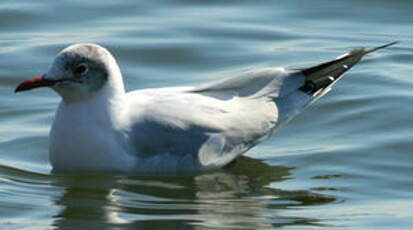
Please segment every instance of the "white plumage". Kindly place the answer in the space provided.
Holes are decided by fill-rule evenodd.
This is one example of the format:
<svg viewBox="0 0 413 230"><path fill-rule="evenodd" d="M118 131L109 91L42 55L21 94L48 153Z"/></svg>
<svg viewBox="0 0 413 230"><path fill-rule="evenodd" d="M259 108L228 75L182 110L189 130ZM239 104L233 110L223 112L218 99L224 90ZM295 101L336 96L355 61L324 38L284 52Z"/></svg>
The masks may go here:
<svg viewBox="0 0 413 230"><path fill-rule="evenodd" d="M125 93L121 73L115 60L107 50L95 44L79 44L68 47L59 54L49 72L41 77L24 82L15 91L21 91L42 86L50 86L61 95L63 99L59 106L50 134L50 161L55 171L65 172L106 171L137 172L162 172L197 171L222 167L266 138L282 123L290 119L328 91L333 83L340 79L341 74L359 61L361 57L376 49L358 49L346 54L335 60L303 70L288 70L281 68L271 68L252 71L239 76L195 87L181 87L137 90Z"/></svg>

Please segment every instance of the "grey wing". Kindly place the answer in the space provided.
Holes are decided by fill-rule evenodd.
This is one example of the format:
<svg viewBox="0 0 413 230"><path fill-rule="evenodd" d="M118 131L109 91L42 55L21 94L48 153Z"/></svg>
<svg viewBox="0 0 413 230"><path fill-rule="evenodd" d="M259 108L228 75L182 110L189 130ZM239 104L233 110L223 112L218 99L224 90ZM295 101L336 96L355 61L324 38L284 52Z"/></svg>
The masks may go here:
<svg viewBox="0 0 413 230"><path fill-rule="evenodd" d="M197 88L185 89L159 89L136 91L128 96L133 99L134 107L140 110L134 112L137 116L133 119L132 138L137 147L136 152L143 157L150 157L168 154L182 158L186 162L191 158L196 168L215 168L225 165L267 137L276 125L278 117L278 109L272 98L279 94L272 91L264 92L261 86L257 87L251 85L256 79L252 79L243 85L233 86L220 82L209 87L202 86ZM252 88L256 88L256 93L252 93ZM264 84L262 79L256 82ZM262 95L258 95L258 90Z"/></svg>
<svg viewBox="0 0 413 230"><path fill-rule="evenodd" d="M196 87L186 88L168 88L129 92L128 97L132 104L130 107L137 109L133 118L132 136L137 147L137 153L147 157L160 156L165 153L179 158L189 157L194 168L215 168L225 165L270 135L273 130L284 121L289 120L313 102L325 95L336 82L341 79L342 74L360 61L362 57L366 54L393 44L386 45L372 49L356 49L333 60L322 64L301 70L269 69L252 71L238 77Z"/></svg>

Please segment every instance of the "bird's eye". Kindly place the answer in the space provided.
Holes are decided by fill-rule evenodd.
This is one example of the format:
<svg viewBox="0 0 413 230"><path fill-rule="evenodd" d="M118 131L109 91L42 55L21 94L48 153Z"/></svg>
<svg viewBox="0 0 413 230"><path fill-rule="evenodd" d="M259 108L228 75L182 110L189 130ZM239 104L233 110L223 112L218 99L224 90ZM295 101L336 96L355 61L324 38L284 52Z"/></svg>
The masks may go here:
<svg viewBox="0 0 413 230"><path fill-rule="evenodd" d="M83 75L87 73L88 71L88 66L86 64L82 63L80 64L75 68L74 73L74 74L79 75Z"/></svg>

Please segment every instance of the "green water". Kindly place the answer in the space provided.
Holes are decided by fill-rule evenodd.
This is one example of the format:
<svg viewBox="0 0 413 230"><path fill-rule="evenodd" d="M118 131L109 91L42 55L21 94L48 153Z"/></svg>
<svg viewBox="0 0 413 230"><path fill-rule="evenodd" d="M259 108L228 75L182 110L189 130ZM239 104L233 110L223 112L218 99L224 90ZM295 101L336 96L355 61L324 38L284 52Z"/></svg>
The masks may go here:
<svg viewBox="0 0 413 230"><path fill-rule="evenodd" d="M413 224L413 135L412 131L413 97L413 2L405 0L387 1L380 0L244 1L190 1L186 0L126 1L115 3L102 3L98 1L5 1L0 4L0 229L278 229L410 229ZM264 143L251 150L232 167L204 174L183 176L89 175L53 175L48 160L48 133L59 98L52 90L42 89L16 95L12 92L17 84L28 77L44 73L57 52L70 44L82 42L95 42L107 47L117 59L122 69L127 89L195 84L221 78L249 68L274 66L303 67L332 58L354 47L380 45L395 40L402 41L398 45L370 55L356 67L325 97Z"/></svg>

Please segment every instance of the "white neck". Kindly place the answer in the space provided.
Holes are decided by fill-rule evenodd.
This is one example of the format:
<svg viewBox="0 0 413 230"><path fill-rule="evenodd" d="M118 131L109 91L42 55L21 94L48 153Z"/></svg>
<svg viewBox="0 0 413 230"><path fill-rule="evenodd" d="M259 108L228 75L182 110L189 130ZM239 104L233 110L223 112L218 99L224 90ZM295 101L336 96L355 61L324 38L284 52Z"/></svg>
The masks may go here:
<svg viewBox="0 0 413 230"><path fill-rule="evenodd" d="M96 171L109 169L114 170L125 170L133 167L134 161L128 153L125 142L127 140L124 136L123 131L127 105L125 107L125 94L120 77L110 79L118 79L118 82L110 81L97 93L86 100L68 103L64 101L61 102L57 111L50 135L50 160L53 166L61 170L67 169L72 170L86 171L91 170ZM116 169L116 165L122 168Z"/></svg>
<svg viewBox="0 0 413 230"><path fill-rule="evenodd" d="M67 100L63 99L59 106L56 116L58 116L65 111L61 116L70 117L75 120L83 120L92 123L96 122L101 123L103 122L110 126L115 124L123 114L125 108L124 104L125 96L125 92L122 77L118 67L115 62L112 68L107 81L103 87L95 92L93 92L87 97L83 97L82 100Z"/></svg>

